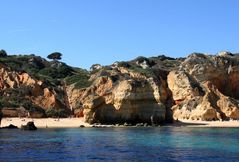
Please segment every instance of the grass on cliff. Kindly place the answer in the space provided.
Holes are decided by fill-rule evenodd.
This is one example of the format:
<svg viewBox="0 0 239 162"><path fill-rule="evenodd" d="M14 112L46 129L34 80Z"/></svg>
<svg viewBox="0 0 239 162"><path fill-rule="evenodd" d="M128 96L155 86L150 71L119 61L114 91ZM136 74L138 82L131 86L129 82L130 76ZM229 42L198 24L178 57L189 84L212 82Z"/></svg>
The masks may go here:
<svg viewBox="0 0 239 162"><path fill-rule="evenodd" d="M74 68L75 73L74 74L74 75L69 76L65 78L65 82L67 86L68 85L74 84L74 86L76 89L85 88L91 85L91 82L89 80L90 76L88 71L78 68Z"/></svg>
<svg viewBox="0 0 239 162"><path fill-rule="evenodd" d="M119 62L118 65L120 67L128 68L128 69L132 71L137 72L144 75L148 77L153 77L154 75L153 70L150 68L143 69L142 67L133 62L127 62L121 61L123 62Z"/></svg>
<svg viewBox="0 0 239 162"><path fill-rule="evenodd" d="M131 70L142 74L146 76L147 77L154 77L154 73L152 69L148 68L144 69L142 67L136 66L131 66L130 69Z"/></svg>

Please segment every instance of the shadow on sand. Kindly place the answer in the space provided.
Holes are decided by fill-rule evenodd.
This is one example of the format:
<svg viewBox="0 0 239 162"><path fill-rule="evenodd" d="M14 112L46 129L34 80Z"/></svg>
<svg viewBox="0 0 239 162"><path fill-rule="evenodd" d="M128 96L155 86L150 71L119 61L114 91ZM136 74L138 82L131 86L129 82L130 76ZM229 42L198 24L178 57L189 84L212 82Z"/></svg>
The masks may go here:
<svg viewBox="0 0 239 162"><path fill-rule="evenodd" d="M169 126L180 127L195 126L205 126L209 124L201 123L193 123L187 122L175 121L171 124L167 124L164 126Z"/></svg>

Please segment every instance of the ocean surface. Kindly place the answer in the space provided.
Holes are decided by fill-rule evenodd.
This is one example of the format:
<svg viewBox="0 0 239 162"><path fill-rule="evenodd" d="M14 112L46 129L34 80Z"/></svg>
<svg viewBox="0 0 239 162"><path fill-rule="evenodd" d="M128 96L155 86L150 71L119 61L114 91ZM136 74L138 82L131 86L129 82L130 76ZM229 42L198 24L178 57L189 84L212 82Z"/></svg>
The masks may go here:
<svg viewBox="0 0 239 162"><path fill-rule="evenodd" d="M0 161L83 161L166 161L215 161L219 162L232 161L239 161L239 128L198 128L176 127L159 127L157 128L102 128L46 129L39 129L35 131L7 130L0 130Z"/></svg>

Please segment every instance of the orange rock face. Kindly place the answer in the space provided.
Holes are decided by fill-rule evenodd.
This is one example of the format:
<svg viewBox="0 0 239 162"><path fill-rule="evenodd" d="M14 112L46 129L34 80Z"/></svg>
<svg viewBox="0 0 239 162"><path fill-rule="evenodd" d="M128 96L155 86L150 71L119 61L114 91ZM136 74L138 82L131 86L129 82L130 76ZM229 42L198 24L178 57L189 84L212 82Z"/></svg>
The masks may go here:
<svg viewBox="0 0 239 162"><path fill-rule="evenodd" d="M70 90L68 95L75 99L75 101L71 100L72 105L74 106L76 102L80 102L83 110L83 114L85 121L91 123L97 122L104 123L111 123L134 122L151 122L151 117L154 116L155 122L159 123L165 121L165 115L166 109L162 101L165 96L163 98L161 95L166 93L166 89L162 94L160 89L153 79L147 78L139 73L135 74L131 71L122 68L120 69L115 69L109 72L108 76L100 76L92 77L93 83L91 86L84 90L84 92L81 91L79 96L75 95L75 90ZM124 75L128 75L129 77L125 79ZM79 115L83 115L82 114L78 113ZM78 98L74 97L77 96Z"/></svg>
<svg viewBox="0 0 239 162"><path fill-rule="evenodd" d="M66 106L62 102L57 99L58 94L53 90L51 90L47 87L44 87L42 81L32 78L29 74L25 72L21 73L19 72L11 71L7 68L3 66L1 67L0 68L0 90L4 92L7 89L16 89L23 87L27 87L29 91L24 97L29 100L35 105L39 106L44 109L55 108L55 109L66 108ZM19 116L16 113L12 116ZM36 115L40 117L40 114ZM5 110L7 111L5 112L11 112L9 111Z"/></svg>
<svg viewBox="0 0 239 162"><path fill-rule="evenodd" d="M182 64L180 70L175 71L171 71L168 76L168 85L172 93L175 104L172 108L173 114L174 119L181 119L204 120L218 120L239 119L239 94L238 96L239 88L239 67L238 60L237 56L218 56L196 55L195 54L189 56Z"/></svg>

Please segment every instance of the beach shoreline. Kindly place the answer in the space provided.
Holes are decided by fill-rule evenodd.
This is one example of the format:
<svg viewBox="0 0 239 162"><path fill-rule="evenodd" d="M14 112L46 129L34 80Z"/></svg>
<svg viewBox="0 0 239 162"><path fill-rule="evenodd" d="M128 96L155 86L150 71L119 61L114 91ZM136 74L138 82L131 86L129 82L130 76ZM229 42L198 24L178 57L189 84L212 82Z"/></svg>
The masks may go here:
<svg viewBox="0 0 239 162"><path fill-rule="evenodd" d="M120 125L92 125L88 123L84 122L84 118L49 118L3 118L1 123L1 127L5 127L10 125L11 123L21 129L21 125L26 125L28 121L29 122L33 121L37 128L70 128L89 127L126 127L128 126ZM170 124L163 125L161 126L172 127L220 127L239 127L239 121L202 121L184 120L180 120Z"/></svg>
<svg viewBox="0 0 239 162"><path fill-rule="evenodd" d="M26 125L28 123L26 122L31 122L33 121L36 127L39 128L77 128L82 126L87 127L91 127L91 125L87 123L85 123L83 118L46 118L3 118L1 122L1 127L5 127L10 125L11 124L16 126L20 129L22 125Z"/></svg>
<svg viewBox="0 0 239 162"><path fill-rule="evenodd" d="M193 127L239 127L239 121L237 120L221 121L203 121L187 120L177 120L179 121L175 121L172 125L174 126L178 126Z"/></svg>

